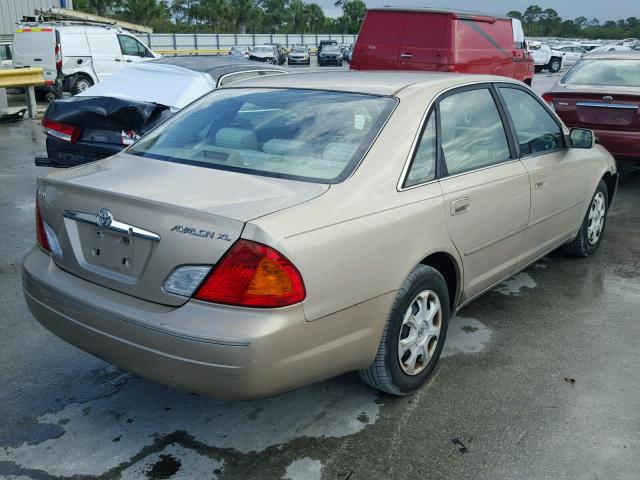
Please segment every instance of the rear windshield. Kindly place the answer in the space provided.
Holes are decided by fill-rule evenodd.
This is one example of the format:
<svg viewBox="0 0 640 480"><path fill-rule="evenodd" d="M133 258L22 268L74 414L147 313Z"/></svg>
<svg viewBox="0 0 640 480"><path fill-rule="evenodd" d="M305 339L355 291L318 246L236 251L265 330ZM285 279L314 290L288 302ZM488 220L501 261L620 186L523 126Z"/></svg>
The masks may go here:
<svg viewBox="0 0 640 480"><path fill-rule="evenodd" d="M397 103L395 98L351 93L295 89L238 89L217 90L183 110L128 149L126 153L161 160L223 170L321 183L337 183L343 180L355 169Z"/></svg>
<svg viewBox="0 0 640 480"><path fill-rule="evenodd" d="M640 87L640 57L638 60L630 59L601 59L581 60L567 73L561 81L561 83L566 84L598 85L607 86Z"/></svg>

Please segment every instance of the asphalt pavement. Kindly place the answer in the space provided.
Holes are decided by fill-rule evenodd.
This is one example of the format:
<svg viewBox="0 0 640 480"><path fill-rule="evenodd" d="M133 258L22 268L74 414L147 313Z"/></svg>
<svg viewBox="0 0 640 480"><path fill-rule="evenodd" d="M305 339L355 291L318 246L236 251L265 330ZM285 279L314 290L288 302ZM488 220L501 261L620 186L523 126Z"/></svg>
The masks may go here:
<svg viewBox="0 0 640 480"><path fill-rule="evenodd" d="M585 260L553 253L464 308L451 323L444 354L428 384L414 395L398 398L381 394L364 385L355 374L349 374L266 400L246 402L221 401L178 391L126 373L64 343L41 327L30 315L21 294L20 260L34 243L34 195L37 176L48 170L34 167L33 159L44 152L44 136L37 121L28 120L0 127L0 335L0 479L98 478L111 479L184 478L317 480L322 479L554 479L638 479L640 470L640 216L640 169L626 168L599 253ZM559 77L542 74L534 78L534 89L541 93Z"/></svg>

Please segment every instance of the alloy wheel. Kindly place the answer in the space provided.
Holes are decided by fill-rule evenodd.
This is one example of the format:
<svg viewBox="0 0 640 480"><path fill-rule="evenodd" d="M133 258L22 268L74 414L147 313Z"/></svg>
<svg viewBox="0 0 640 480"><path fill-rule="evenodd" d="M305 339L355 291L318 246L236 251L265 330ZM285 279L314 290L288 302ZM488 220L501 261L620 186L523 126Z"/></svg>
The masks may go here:
<svg viewBox="0 0 640 480"><path fill-rule="evenodd" d="M606 213L605 200L603 192L598 192L593 199L589 211L588 220L587 237L590 244L594 245L599 241L604 225Z"/></svg>
<svg viewBox="0 0 640 480"><path fill-rule="evenodd" d="M417 375L427 366L435 351L439 340L442 323L442 310L440 300L435 292L428 289L419 293L410 304L405 314L401 328L398 344L398 358L402 371L409 375Z"/></svg>

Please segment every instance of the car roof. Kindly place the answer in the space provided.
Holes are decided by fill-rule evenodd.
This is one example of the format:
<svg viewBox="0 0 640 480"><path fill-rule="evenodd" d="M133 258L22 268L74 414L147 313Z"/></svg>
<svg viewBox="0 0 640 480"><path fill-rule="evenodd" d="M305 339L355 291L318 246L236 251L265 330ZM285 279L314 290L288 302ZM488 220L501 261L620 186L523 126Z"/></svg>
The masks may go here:
<svg viewBox="0 0 640 480"><path fill-rule="evenodd" d="M640 60L640 51L628 50L630 51L616 51L600 52L588 53L583 56L584 59L611 59L634 60Z"/></svg>
<svg viewBox="0 0 640 480"><path fill-rule="evenodd" d="M427 7L411 6L401 6L397 7L391 6L384 6L382 7L370 8L369 11L394 11L409 12L432 13L439 13L452 14L459 17L486 17L505 20L512 20L512 18L504 15L500 15L486 12L461 10L460 9Z"/></svg>
<svg viewBox="0 0 640 480"><path fill-rule="evenodd" d="M282 68L272 67L266 64L260 64L247 60L238 58L201 56L180 56L178 57L165 57L148 61L151 63L165 64L174 65L194 71L207 73L216 81L222 76L227 74L241 71L264 70L286 71Z"/></svg>
<svg viewBox="0 0 640 480"><path fill-rule="evenodd" d="M326 72L292 73L288 75L274 75L259 77L232 84L224 88L236 88L259 87L327 90L378 95L393 95L412 85L419 84L425 87L439 85L444 87L460 85L468 83L493 82L516 82L506 77L502 77L486 75L469 75L456 73L432 72L391 72L332 71Z"/></svg>

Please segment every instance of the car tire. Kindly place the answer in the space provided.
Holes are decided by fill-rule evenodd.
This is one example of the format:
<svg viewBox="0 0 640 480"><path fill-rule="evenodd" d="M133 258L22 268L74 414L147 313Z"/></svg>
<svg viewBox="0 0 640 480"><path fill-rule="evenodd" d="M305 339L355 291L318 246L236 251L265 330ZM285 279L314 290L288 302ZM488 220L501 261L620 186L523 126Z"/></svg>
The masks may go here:
<svg viewBox="0 0 640 480"><path fill-rule="evenodd" d="M450 312L448 288L442 275L436 269L420 264L407 278L398 292L390 311L375 359L369 368L359 371L361 378L371 387L393 395L406 395L421 387L425 382L434 368L441 353L446 336ZM407 350L407 342L411 337L413 339ZM406 340L401 345L400 340Z"/></svg>
<svg viewBox="0 0 640 480"><path fill-rule="evenodd" d="M79 75L76 80L71 90L72 95L76 95L79 93L84 91L93 86L93 82L91 78L85 75Z"/></svg>
<svg viewBox="0 0 640 480"><path fill-rule="evenodd" d="M548 69L550 73L557 73L562 67L562 60L556 57L552 57L548 65Z"/></svg>
<svg viewBox="0 0 640 480"><path fill-rule="evenodd" d="M606 183L601 179L592 198L577 236L573 240L562 247L562 251L569 255L581 257L587 257L595 253L600 245L605 229L608 210L608 192Z"/></svg>

